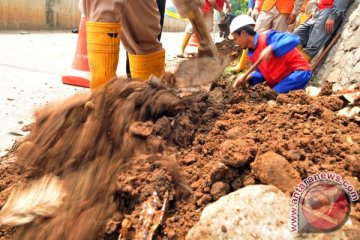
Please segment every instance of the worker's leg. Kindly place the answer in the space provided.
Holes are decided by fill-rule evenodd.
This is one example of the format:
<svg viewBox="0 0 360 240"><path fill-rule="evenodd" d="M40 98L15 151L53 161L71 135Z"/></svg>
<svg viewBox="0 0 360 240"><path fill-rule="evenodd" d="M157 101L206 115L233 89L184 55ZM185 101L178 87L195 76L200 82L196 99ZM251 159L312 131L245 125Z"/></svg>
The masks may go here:
<svg viewBox="0 0 360 240"><path fill-rule="evenodd" d="M280 93L288 93L288 92L293 90L304 89L311 79L312 72L310 70L306 71L302 70L298 70L293 72L283 79L283 80L273 87L274 90Z"/></svg>
<svg viewBox="0 0 360 240"><path fill-rule="evenodd" d="M160 14L155 0L149 0L145 1L141 0L132 0L128 2L121 21L123 28L122 42L129 55L130 69L132 77L147 80L151 74L153 74L159 77L163 74L165 67L165 51L162 47L162 45L158 39L158 37L161 31L160 20Z"/></svg>
<svg viewBox="0 0 360 240"><path fill-rule="evenodd" d="M158 36L159 41L161 40L161 36L163 27L165 14L166 0L156 0L156 1L160 15L160 22L161 30L159 35ZM126 73L129 79L130 78L131 78L130 64L129 61L128 53L126 51Z"/></svg>
<svg viewBox="0 0 360 240"><path fill-rule="evenodd" d="M274 6L270 11L274 12L273 13L273 21L272 30L278 30L276 31L286 32L288 29L288 16L287 14L283 14L279 12L276 6Z"/></svg>
<svg viewBox="0 0 360 240"><path fill-rule="evenodd" d="M85 16L87 19L86 27L87 31L87 45L89 65L91 74L90 87L91 89L95 89L116 76L116 70L118 62L121 27L120 23L121 11L123 5L121 0L83 0L83 9Z"/></svg>
<svg viewBox="0 0 360 240"><path fill-rule="evenodd" d="M249 84L253 86L254 85L261 83L265 81L264 79L253 79L253 78L249 80Z"/></svg>
<svg viewBox="0 0 360 240"><path fill-rule="evenodd" d="M315 24L315 20L311 19L306 22L302 24L295 30L294 34L298 35L300 38L300 44L298 47L304 58L309 62L311 61L312 57L308 55L308 54L304 52L304 48L307 46L309 39L311 33Z"/></svg>
<svg viewBox="0 0 360 240"><path fill-rule="evenodd" d="M314 23L313 19L308 20L310 21L305 22L305 23L300 25L294 32L294 34L298 35L300 38L300 44L304 47L308 46L307 45L310 34L310 33L315 22Z"/></svg>
<svg viewBox="0 0 360 240"><path fill-rule="evenodd" d="M260 11L259 15L256 21L254 30L259 33L268 30L270 30L272 26L273 15L271 11Z"/></svg>
<svg viewBox="0 0 360 240"><path fill-rule="evenodd" d="M317 14L314 19L314 25L310 34L309 37L306 47L304 47L304 52L311 57L314 57L329 39L333 33L326 33L325 30L325 23L329 15L330 11L330 9L324 9ZM334 29L338 26L341 20L337 20L335 23Z"/></svg>
<svg viewBox="0 0 360 240"><path fill-rule="evenodd" d="M191 37L193 30L191 23L189 23L186 27L181 44L179 52L177 55L177 57L181 57L179 58L185 57L184 53L187 45Z"/></svg>
<svg viewBox="0 0 360 240"><path fill-rule="evenodd" d="M160 33L158 37L159 41L161 39L161 35L163 27L165 14L166 2L166 0L158 0L156 1L157 5L160 15L160 26L161 28Z"/></svg>

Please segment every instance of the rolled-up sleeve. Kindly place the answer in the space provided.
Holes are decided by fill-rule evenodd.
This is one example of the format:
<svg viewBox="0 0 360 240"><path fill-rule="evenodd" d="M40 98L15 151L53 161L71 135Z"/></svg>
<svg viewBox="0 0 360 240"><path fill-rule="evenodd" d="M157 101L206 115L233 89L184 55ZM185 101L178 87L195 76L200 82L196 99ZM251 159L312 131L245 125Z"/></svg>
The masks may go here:
<svg viewBox="0 0 360 240"><path fill-rule="evenodd" d="M333 7L332 7L330 12L329 19L333 19L335 20L339 18L339 17L343 17L344 13L346 10L350 2L350 0L334 0L334 2Z"/></svg>

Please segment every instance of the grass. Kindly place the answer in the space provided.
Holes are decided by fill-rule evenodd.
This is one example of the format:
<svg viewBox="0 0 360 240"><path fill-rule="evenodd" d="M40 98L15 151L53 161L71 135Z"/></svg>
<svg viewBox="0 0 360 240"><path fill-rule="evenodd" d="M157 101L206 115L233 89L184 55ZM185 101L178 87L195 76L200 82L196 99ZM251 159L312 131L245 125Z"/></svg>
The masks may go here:
<svg viewBox="0 0 360 240"><path fill-rule="evenodd" d="M310 81L310 85L316 87L320 87L320 80L314 75L313 74Z"/></svg>

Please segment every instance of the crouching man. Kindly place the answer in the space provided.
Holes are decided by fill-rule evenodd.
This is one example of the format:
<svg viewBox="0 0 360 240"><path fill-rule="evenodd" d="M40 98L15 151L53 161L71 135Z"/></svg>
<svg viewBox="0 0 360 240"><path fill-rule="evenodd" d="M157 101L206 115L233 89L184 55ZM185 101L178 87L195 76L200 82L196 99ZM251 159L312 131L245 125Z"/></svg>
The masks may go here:
<svg viewBox="0 0 360 240"><path fill-rule="evenodd" d="M252 85L266 81L269 86L279 93L286 93L293 90L304 89L310 80L312 72L309 64L296 47L300 44L300 39L297 35L288 33L280 32L273 30L258 33L254 31L255 22L249 15L240 15L233 20L230 26L230 33L229 38L234 40L243 50L248 49L248 58L253 65L258 59L260 63L255 71L247 76L239 75L234 84L236 88L248 82Z"/></svg>

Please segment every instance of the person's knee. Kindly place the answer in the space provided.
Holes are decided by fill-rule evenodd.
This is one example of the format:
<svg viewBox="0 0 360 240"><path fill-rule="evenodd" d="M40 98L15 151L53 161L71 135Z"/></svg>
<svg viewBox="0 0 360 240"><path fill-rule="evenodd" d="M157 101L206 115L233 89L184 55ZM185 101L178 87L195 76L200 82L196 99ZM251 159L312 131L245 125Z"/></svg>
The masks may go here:
<svg viewBox="0 0 360 240"><path fill-rule="evenodd" d="M308 70L309 71L302 70L304 71L296 71L291 74L282 81L275 86L274 86L273 90L277 91L279 93L287 93L291 91L296 90L305 89L305 88L310 81L312 75L312 71Z"/></svg>

